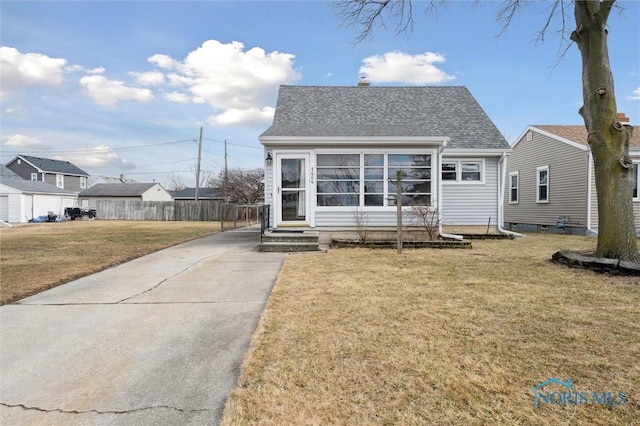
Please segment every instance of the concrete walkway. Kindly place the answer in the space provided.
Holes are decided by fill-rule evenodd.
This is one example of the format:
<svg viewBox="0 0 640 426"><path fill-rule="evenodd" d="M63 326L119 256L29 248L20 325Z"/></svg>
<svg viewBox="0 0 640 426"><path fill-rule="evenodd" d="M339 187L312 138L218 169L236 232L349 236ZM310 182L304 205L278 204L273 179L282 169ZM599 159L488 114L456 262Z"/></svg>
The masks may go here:
<svg viewBox="0 0 640 426"><path fill-rule="evenodd" d="M0 425L213 425L218 424L228 394L235 386L242 360L286 254L258 252L259 230L250 228L230 231L196 240L155 253L64 285L0 308Z"/></svg>

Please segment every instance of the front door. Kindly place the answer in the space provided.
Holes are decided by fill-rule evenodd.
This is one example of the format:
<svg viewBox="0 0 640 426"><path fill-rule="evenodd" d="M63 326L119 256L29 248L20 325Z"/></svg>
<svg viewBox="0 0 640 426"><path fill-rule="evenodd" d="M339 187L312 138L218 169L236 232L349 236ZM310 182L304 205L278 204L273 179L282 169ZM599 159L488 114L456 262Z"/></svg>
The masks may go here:
<svg viewBox="0 0 640 426"><path fill-rule="evenodd" d="M308 225L309 203L309 190L307 181L309 174L309 155L301 154L283 154L278 156L277 181L277 195L279 203L277 210L278 215L277 219L279 224L302 225Z"/></svg>

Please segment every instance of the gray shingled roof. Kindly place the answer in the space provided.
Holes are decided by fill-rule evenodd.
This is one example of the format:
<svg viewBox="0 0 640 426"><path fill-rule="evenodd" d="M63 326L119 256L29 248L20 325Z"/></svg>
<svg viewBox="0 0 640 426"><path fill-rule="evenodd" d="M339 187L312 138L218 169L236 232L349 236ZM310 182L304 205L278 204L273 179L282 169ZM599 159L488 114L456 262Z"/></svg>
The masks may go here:
<svg viewBox="0 0 640 426"><path fill-rule="evenodd" d="M207 199L220 199L224 198L220 188L199 188L198 193L198 198ZM180 191L169 191L172 196L176 199L195 199L195 187L184 188L184 189Z"/></svg>
<svg viewBox="0 0 640 426"><path fill-rule="evenodd" d="M273 123L260 137L385 137L403 137L446 136L450 137L448 148L455 149L510 149L509 145L466 87L460 86L406 87L389 87L367 86L363 87L315 86L281 86L278 97Z"/></svg>
<svg viewBox="0 0 640 426"><path fill-rule="evenodd" d="M7 179L19 179L23 180L23 178L4 165L0 165L0 179L3 181Z"/></svg>
<svg viewBox="0 0 640 426"><path fill-rule="evenodd" d="M58 160L25 155L18 155L22 158L35 166L45 172L49 172L70 175L89 176L89 174L68 161Z"/></svg>
<svg viewBox="0 0 640 426"><path fill-rule="evenodd" d="M101 197L138 197L158 183L98 183L83 191L79 195L79 197L86 197L90 196Z"/></svg>

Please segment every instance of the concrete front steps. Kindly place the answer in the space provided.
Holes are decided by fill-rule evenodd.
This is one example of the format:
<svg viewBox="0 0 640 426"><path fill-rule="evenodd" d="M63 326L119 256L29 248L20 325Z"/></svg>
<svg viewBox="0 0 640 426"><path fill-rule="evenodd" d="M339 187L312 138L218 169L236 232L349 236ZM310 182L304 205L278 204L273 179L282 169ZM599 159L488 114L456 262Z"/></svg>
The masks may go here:
<svg viewBox="0 0 640 426"><path fill-rule="evenodd" d="M266 252L298 252L319 251L319 231L278 231L267 231L262 237L262 241L259 245L259 251Z"/></svg>

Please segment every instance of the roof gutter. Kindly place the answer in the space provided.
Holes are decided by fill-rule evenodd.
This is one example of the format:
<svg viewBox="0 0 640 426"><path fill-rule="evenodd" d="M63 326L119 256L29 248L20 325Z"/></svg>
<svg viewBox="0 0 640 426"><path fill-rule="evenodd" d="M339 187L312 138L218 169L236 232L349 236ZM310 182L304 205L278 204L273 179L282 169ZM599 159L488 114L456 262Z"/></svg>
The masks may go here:
<svg viewBox="0 0 640 426"><path fill-rule="evenodd" d="M502 227L504 219L504 189L506 174L506 163L507 153L504 151L498 163L498 197L498 218L497 229L499 233L506 235L510 235L516 237L525 237L525 235L511 231L506 230Z"/></svg>
<svg viewBox="0 0 640 426"><path fill-rule="evenodd" d="M437 173L438 179L438 198L437 196L438 204L438 233L440 237L445 238L459 240L463 240L463 236L455 234L450 234L443 232L442 223L442 216L443 210L442 203L442 152L446 147L448 140L444 140L442 144L438 149L438 169Z"/></svg>

